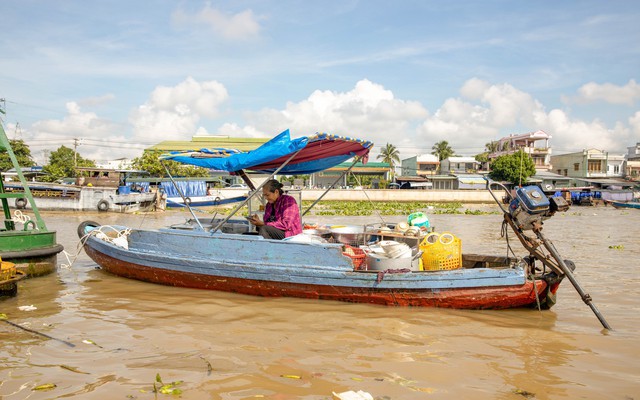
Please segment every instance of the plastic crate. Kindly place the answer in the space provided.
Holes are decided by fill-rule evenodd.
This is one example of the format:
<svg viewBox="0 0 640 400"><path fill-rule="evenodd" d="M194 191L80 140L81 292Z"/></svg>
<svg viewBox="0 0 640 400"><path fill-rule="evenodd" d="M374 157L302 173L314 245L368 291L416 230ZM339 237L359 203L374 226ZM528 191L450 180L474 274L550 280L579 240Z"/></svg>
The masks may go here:
<svg viewBox="0 0 640 400"><path fill-rule="evenodd" d="M16 274L16 268L14 263L3 261L2 262L0 258L0 282L6 281L12 279Z"/></svg>
<svg viewBox="0 0 640 400"><path fill-rule="evenodd" d="M462 264L461 240L452 234L447 232L440 234L434 232L428 235L420 244L420 248L423 252L422 259L422 266L423 270L428 270L432 271L441 270L451 270L460 268Z"/></svg>
<svg viewBox="0 0 640 400"><path fill-rule="evenodd" d="M366 253L362 249L348 245L344 245L343 255L344 255L352 259L353 264L355 270L366 270Z"/></svg>

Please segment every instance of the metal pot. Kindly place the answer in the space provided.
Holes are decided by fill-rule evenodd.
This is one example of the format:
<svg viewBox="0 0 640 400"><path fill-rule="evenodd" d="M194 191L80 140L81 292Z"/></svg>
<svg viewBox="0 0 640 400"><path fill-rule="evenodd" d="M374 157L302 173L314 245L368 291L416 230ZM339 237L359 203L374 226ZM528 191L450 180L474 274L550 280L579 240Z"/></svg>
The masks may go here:
<svg viewBox="0 0 640 400"><path fill-rule="evenodd" d="M355 245L364 244L366 239L369 235L365 233L365 226L343 226L345 227L333 228L331 229L331 233L334 239L338 242L346 244Z"/></svg>
<svg viewBox="0 0 640 400"><path fill-rule="evenodd" d="M318 236L322 238L327 239L331 238L332 236L331 230L327 229L306 229L302 231L305 234L314 236Z"/></svg>

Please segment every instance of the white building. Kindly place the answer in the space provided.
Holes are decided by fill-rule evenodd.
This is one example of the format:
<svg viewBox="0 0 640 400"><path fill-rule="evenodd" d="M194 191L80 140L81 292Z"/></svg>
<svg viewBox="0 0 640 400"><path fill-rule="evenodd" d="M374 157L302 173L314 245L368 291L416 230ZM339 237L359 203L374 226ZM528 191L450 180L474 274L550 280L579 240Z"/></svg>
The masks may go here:
<svg viewBox="0 0 640 400"><path fill-rule="evenodd" d="M422 154L401 161L401 176L421 176L423 177L436 175L440 164L437 156L430 154Z"/></svg>
<svg viewBox="0 0 640 400"><path fill-rule="evenodd" d="M493 153L489 154L488 158L491 161L502 155L511 154L519 150L523 150L527 154L531 156L537 171L549 171L553 170L551 156L552 152L549 146L549 140L552 137L542 130L516 135L512 135L502 138L498 141L498 149Z"/></svg>
<svg viewBox="0 0 640 400"><path fill-rule="evenodd" d="M477 172L481 165L474 157L469 157L453 156L445 159L441 161L440 172L441 174L445 174L449 173L454 174L466 174L473 173Z"/></svg>
<svg viewBox="0 0 640 400"><path fill-rule="evenodd" d="M619 177L623 177L625 156L621 154L611 154L603 150L589 149L580 152L570 153L551 157L551 162L555 172L561 175L576 178L596 178Z"/></svg>

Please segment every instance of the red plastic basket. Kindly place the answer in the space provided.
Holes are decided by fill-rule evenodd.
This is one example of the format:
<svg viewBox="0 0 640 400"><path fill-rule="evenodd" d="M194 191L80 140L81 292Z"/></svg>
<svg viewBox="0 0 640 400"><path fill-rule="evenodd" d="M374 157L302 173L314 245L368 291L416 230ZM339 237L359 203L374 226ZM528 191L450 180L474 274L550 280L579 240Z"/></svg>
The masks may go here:
<svg viewBox="0 0 640 400"><path fill-rule="evenodd" d="M343 255L344 255L352 259L353 264L355 270L366 270L366 253L360 248L347 245L344 246Z"/></svg>

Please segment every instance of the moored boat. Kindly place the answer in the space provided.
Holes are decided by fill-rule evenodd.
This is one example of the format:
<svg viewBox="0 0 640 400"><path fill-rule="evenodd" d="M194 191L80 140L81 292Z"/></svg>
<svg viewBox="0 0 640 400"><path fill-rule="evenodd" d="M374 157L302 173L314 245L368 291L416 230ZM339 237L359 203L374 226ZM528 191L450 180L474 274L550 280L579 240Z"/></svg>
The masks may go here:
<svg viewBox="0 0 640 400"><path fill-rule="evenodd" d="M640 209L640 201L637 199L635 199L631 201L621 201L607 200L606 203L607 204L611 205L616 208L624 209L629 208L636 209Z"/></svg>
<svg viewBox="0 0 640 400"><path fill-rule="evenodd" d="M33 197L37 199L39 208L43 210L60 210L114 212L122 213L152 211L158 208L164 208L163 201L156 190L150 190L148 184L145 188L142 184L129 184L127 180L129 176L142 173L143 171L82 167L77 169L78 177L70 184L40 182L26 182ZM8 193L22 193L24 185L20 182L7 182L4 189ZM26 198L17 196L13 205L17 210L30 209L31 205Z"/></svg>
<svg viewBox="0 0 640 400"><path fill-rule="evenodd" d="M37 276L54 272L57 266L57 254L63 250L63 246L56 242L56 232L48 230L44 221L41 216L6 135L4 129L0 125L0 150L6 151L16 169L22 189L9 192L5 191L4 183L0 179L0 203L3 210L4 222L0 230L0 257L3 261L12 263L18 271L29 276ZM24 199L29 204L33 217L16 209L12 216L9 204L9 199Z"/></svg>
<svg viewBox="0 0 640 400"><path fill-rule="evenodd" d="M543 309L551 308L555 301L555 295L562 280L572 272L565 262L544 252L543 247L555 250L549 243L544 246L532 245L533 239L525 234L525 230L539 230L538 224L563 208L559 198L552 206L538 187L528 187L521 190L505 212L505 220L531 255L523 259L486 255L454 254L461 261L455 265L428 269L414 267L413 258L408 263L386 268L368 268L362 266L362 254L368 246L354 247L340 240L329 241L304 238L305 233L282 240L265 239L250 232L250 225L240 219L231 219L241 204L225 218L214 219L205 224L195 217L192 224L152 230L105 226L86 220L77 228L86 253L103 269L116 275L148 282L184 287L226 291L259 296L294 297L399 306L442 307L466 309L499 309L533 306ZM323 134L291 140L286 131L256 150L223 158L208 158L196 153L168 155L164 157L176 161L236 173L244 177L244 169L270 174L305 174L323 170L349 159L366 162L372 142ZM363 227L362 243L380 242L381 231L371 232ZM258 194L263 184L256 187L248 177L246 181L251 190L250 198ZM527 205L539 200L533 209ZM422 250L422 236L417 236Z"/></svg>

